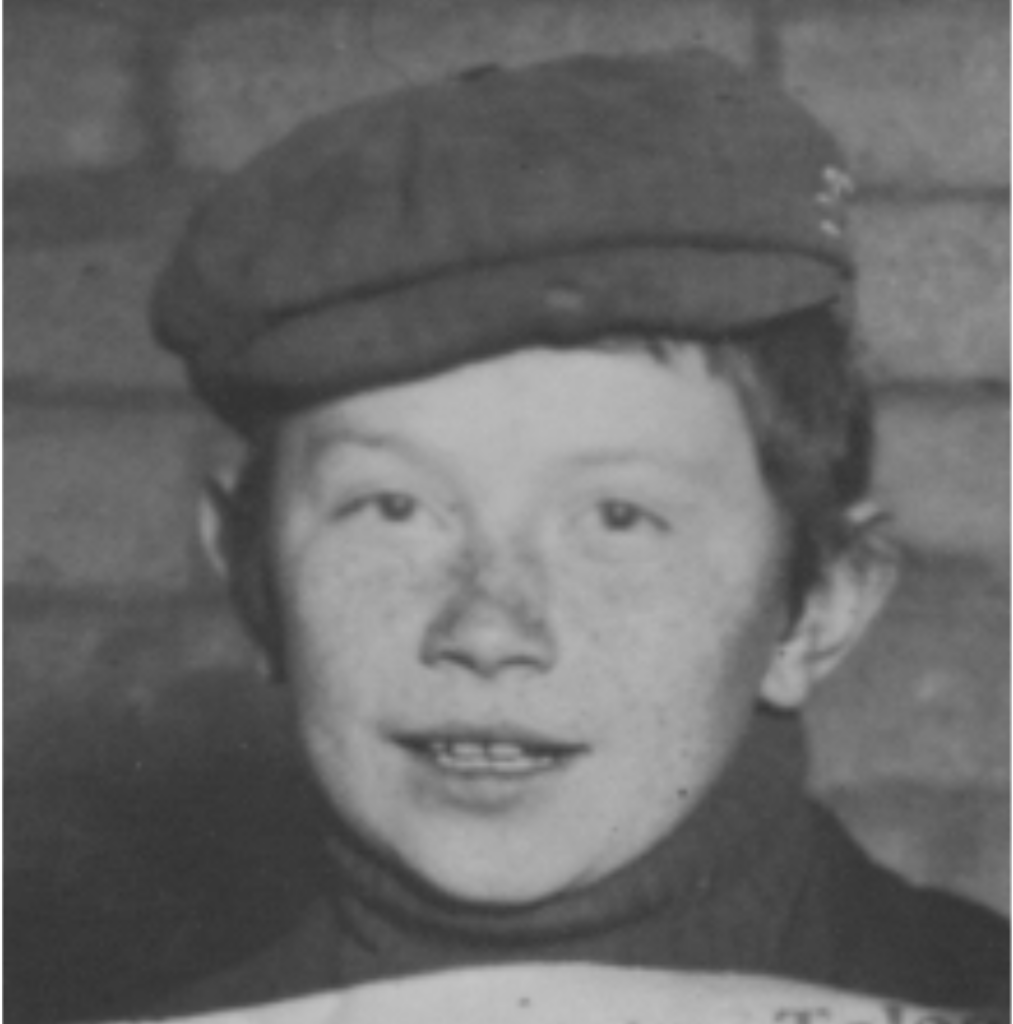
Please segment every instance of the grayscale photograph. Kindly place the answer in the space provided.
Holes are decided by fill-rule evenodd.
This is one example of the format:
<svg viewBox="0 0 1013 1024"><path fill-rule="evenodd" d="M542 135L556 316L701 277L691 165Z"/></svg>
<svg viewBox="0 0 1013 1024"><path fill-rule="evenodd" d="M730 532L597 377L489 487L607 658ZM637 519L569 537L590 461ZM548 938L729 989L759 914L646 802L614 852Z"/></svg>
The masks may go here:
<svg viewBox="0 0 1013 1024"><path fill-rule="evenodd" d="M5 9L6 760L5 1014L18 1024L992 1024L1009 1020L1010 718L1009 294L1010 6L995 0L10 0Z"/></svg>

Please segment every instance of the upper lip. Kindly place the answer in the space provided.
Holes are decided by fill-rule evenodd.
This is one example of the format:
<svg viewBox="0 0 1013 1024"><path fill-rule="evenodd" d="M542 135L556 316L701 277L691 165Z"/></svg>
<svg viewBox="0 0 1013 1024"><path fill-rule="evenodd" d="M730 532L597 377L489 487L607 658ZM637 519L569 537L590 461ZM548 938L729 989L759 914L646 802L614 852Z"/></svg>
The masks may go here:
<svg viewBox="0 0 1013 1024"><path fill-rule="evenodd" d="M450 722L427 727L395 730L390 733L395 741L407 746L418 747L439 743L511 744L524 748L558 754L573 754L586 750L586 744L562 739L555 735L532 727L509 723L493 724L480 724L460 722Z"/></svg>

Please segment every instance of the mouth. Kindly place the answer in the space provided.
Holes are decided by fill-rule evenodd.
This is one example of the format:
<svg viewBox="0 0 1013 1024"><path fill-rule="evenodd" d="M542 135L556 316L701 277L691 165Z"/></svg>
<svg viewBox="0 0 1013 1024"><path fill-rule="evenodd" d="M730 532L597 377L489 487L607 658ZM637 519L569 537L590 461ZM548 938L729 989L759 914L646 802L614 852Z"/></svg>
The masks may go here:
<svg viewBox="0 0 1013 1024"><path fill-rule="evenodd" d="M520 730L479 730L455 727L397 735L394 740L411 754L442 771L456 776L511 779L547 772L561 767L587 751L585 745L565 742L538 734Z"/></svg>

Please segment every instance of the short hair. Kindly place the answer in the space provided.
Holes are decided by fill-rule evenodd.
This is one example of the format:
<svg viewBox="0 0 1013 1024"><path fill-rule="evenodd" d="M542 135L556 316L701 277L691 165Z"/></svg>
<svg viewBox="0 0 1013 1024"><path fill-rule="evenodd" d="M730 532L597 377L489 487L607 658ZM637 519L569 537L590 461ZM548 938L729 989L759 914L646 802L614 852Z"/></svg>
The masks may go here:
<svg viewBox="0 0 1013 1024"><path fill-rule="evenodd" d="M849 512L870 493L875 443L871 390L855 330L831 303L753 325L705 346L713 370L733 384L754 437L761 473L785 520L788 531L788 592L790 604L796 612L827 566L865 539L870 524L856 522Z"/></svg>
<svg viewBox="0 0 1013 1024"><path fill-rule="evenodd" d="M821 305L698 342L684 342L670 336L646 331L623 332L617 344L613 336L606 347L644 346L662 361L672 345L699 344L713 373L729 382L739 398L756 447L761 473L786 524L788 547L785 583L790 614L798 614L809 591L817 584L825 567L857 542L859 528L847 514L869 491L873 453L873 434L870 391L851 329L832 305ZM251 599L260 633L277 628L266 620L278 612L266 568L265 534L271 503L279 419L268 419L254 438L229 508L238 572L234 597L250 619Z"/></svg>

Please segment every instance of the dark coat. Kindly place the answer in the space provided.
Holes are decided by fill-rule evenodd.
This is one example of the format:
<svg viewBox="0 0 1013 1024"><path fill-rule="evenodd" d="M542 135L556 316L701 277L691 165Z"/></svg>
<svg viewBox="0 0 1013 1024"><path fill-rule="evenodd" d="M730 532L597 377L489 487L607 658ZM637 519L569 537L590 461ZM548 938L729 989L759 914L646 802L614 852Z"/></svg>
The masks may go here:
<svg viewBox="0 0 1013 1024"><path fill-rule="evenodd" d="M762 898L745 909L738 902L740 936L765 935L763 942L736 939L735 933L716 926L707 941L693 947L662 919L642 926L628 922L606 938L560 937L522 955L502 943L455 943L453 936L418 932L409 920L377 927L376 907L348 915L331 891L314 900L297 926L257 954L172 996L157 1009L165 1015L182 1015L287 999L370 980L443 968L518 959L575 960L762 973L931 1006L994 1010L1008 1005L1009 963L1008 924L996 914L944 893L916 888L873 863L827 813L812 807L800 856L793 856L792 885L766 909ZM724 916L731 903L712 900L706 911L714 919Z"/></svg>

